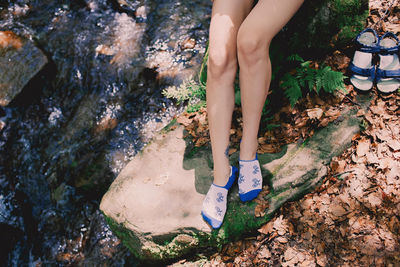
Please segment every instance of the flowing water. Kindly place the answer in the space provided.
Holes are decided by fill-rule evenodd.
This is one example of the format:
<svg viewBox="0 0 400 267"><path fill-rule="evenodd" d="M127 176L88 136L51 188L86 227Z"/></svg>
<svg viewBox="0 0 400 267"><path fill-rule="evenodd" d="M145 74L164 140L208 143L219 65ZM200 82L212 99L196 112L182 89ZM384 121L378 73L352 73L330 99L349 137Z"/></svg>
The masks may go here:
<svg viewBox="0 0 400 267"><path fill-rule="evenodd" d="M184 78L198 70L206 44L211 1L196 0L190 1L174 0L75 0L0 0L0 30L10 30L33 41L48 56L49 62L28 84L21 93L6 108L0 108L0 120L6 124L0 132L0 230L4 233L0 241L7 246L0 254L0 263L10 266L132 266L136 262L134 258L109 229L98 207L102 196L118 173L149 140L156 131L164 126L181 109L161 95L161 90L167 86L177 84Z"/></svg>

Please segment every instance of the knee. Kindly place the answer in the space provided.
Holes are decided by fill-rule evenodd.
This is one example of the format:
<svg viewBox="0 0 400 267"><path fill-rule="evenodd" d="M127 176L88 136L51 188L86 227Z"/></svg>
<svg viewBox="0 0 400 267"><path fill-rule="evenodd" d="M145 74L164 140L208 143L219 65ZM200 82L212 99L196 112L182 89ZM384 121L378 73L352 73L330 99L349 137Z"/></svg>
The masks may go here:
<svg viewBox="0 0 400 267"><path fill-rule="evenodd" d="M238 52L239 60L241 64L251 65L255 64L258 60L263 59L268 59L269 55L269 46L270 40L261 37L254 34L249 33L245 31L239 31L237 41L237 48Z"/></svg>
<svg viewBox="0 0 400 267"><path fill-rule="evenodd" d="M208 63L208 67L207 71L210 76L217 78L221 78L223 76L232 74L231 73L231 71L234 75L236 72L236 66L237 62L236 55L233 53L229 53L228 49L220 48L216 48L209 51Z"/></svg>

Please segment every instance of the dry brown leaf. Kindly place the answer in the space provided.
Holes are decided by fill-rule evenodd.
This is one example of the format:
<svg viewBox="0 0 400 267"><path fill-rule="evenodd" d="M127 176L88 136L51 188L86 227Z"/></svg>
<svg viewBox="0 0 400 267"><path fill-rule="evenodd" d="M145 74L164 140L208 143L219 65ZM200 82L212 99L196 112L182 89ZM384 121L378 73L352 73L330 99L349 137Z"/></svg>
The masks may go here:
<svg viewBox="0 0 400 267"><path fill-rule="evenodd" d="M310 119L314 119L318 120L322 117L323 113L323 110L320 108L314 108L312 109L308 109L306 110L307 114Z"/></svg>
<svg viewBox="0 0 400 267"><path fill-rule="evenodd" d="M280 243L284 244L288 243L288 239L286 237L282 236L278 236L275 240Z"/></svg>
<svg viewBox="0 0 400 267"><path fill-rule="evenodd" d="M273 228L276 230L279 235L283 235L288 232L289 228L287 219L284 219L282 215L277 218L276 219L273 224Z"/></svg>
<svg viewBox="0 0 400 267"><path fill-rule="evenodd" d="M270 234L273 230L273 221L271 221L269 222L261 227L262 228L258 229L258 233L259 232L266 235Z"/></svg>
<svg viewBox="0 0 400 267"><path fill-rule="evenodd" d="M372 117L370 113L367 113L364 117L367 122L372 125L376 123L374 122L377 121L373 118Z"/></svg>
<svg viewBox="0 0 400 267"><path fill-rule="evenodd" d="M370 143L369 139L363 139L358 142L358 143L356 152L358 157L361 157L365 155L369 151Z"/></svg>
<svg viewBox="0 0 400 267"><path fill-rule="evenodd" d="M376 207L381 205L382 203L382 201L380 197L380 194L376 193L372 193L370 194L369 194L367 198L369 203L370 203L372 207Z"/></svg>
<svg viewBox="0 0 400 267"><path fill-rule="evenodd" d="M365 115L365 111L362 109L358 110L358 111L356 115L358 117L364 116Z"/></svg>
<svg viewBox="0 0 400 267"><path fill-rule="evenodd" d="M339 112L341 111L336 108L332 107L330 109L325 112L325 116L330 117L334 120L339 117L341 113Z"/></svg>
<svg viewBox="0 0 400 267"><path fill-rule="evenodd" d="M371 112L377 115L383 115L385 112L385 102L381 100L378 100L377 105L374 105L370 106L370 110L373 111Z"/></svg>
<svg viewBox="0 0 400 267"><path fill-rule="evenodd" d="M334 174L335 173L340 173L344 172L346 165L346 161L344 160L340 160L338 161L332 161L331 164L331 168Z"/></svg>
<svg viewBox="0 0 400 267"><path fill-rule="evenodd" d="M380 130L376 131L376 137L380 140L384 142L388 142L388 143L392 141L393 140L389 131L381 129L383 130Z"/></svg>
<svg viewBox="0 0 400 267"><path fill-rule="evenodd" d="M193 119L194 118L189 118L185 116L180 116L177 118L177 122L185 126L188 126L192 123Z"/></svg>
<svg viewBox="0 0 400 267"><path fill-rule="evenodd" d="M263 144L259 146L258 151L260 153L275 153L280 151L281 149L281 147L276 144Z"/></svg>
<svg viewBox="0 0 400 267"><path fill-rule="evenodd" d="M298 251L291 247L288 247L285 252L284 255L284 257L286 261L290 261L295 258L298 254ZM298 262L297 260L296 264Z"/></svg>
<svg viewBox="0 0 400 267"><path fill-rule="evenodd" d="M331 121L330 118L323 118L319 124L318 127L326 127L329 123Z"/></svg>
<svg viewBox="0 0 400 267"><path fill-rule="evenodd" d="M331 211L332 215L334 215L336 217L341 217L347 214L348 212L347 210L340 205L338 204L333 204L329 206L329 210Z"/></svg>
<svg viewBox="0 0 400 267"><path fill-rule="evenodd" d="M400 142L396 140L391 140L393 141L389 141L387 144L392 150L396 152L396 151L400 151Z"/></svg>
<svg viewBox="0 0 400 267"><path fill-rule="evenodd" d="M21 39L14 33L10 31L0 31L0 48L12 48L19 49L21 48L23 44Z"/></svg>
<svg viewBox="0 0 400 267"><path fill-rule="evenodd" d="M272 256L270 251L269 250L266 246L263 246L261 250L259 250L258 255L259 258L264 259L262 258L268 259L272 257L270 256Z"/></svg>
<svg viewBox="0 0 400 267"><path fill-rule="evenodd" d="M378 164L379 162L379 160L376 154L374 153L368 153L366 154L367 162L370 164Z"/></svg>
<svg viewBox="0 0 400 267"><path fill-rule="evenodd" d="M268 202L262 202L264 203L257 204L255 208L255 216L257 217L261 217L265 216L266 213L265 212L269 205L268 206Z"/></svg>

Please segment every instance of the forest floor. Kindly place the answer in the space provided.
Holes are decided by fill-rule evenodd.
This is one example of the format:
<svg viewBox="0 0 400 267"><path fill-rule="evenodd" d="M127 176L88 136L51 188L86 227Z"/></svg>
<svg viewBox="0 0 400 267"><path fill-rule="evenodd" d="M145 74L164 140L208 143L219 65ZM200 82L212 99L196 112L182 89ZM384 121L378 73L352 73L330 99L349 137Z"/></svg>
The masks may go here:
<svg viewBox="0 0 400 267"><path fill-rule="evenodd" d="M325 126L330 122L340 119L340 112L346 105L359 110L357 116L362 118L361 132L353 137L352 146L330 162L329 171L319 187L299 200L285 204L275 215L273 219L258 230L258 234L224 246L222 250L208 258L203 266L400 266L400 91L389 94L380 94L375 87L368 93L373 98L367 112L362 111L357 104L357 95L361 93L354 89L350 82L346 81L347 93L339 92L334 96L309 95L293 107L288 104L282 107L268 123L280 125L267 131L259 139L259 153L278 151L282 145L306 139L317 129ZM396 0L387 16L383 15L393 0L371 0L368 27L374 27L380 35L386 31L391 31L398 35L400 31L400 3ZM196 114L185 114L178 119L192 135L195 143L200 146L209 141L207 127L204 123L207 112L203 109ZM339 71L346 72L352 56L348 53L337 50L326 58L324 63ZM240 108L236 108L234 116L233 127L231 134L233 144L230 153L234 153L237 149L241 134ZM183 260L177 264L191 264Z"/></svg>

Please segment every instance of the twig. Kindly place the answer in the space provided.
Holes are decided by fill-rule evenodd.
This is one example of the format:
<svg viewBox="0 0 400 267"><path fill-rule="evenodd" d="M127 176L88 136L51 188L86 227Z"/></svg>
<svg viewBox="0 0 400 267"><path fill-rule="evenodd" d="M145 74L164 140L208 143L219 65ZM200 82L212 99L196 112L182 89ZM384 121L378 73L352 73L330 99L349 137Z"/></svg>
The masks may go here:
<svg viewBox="0 0 400 267"><path fill-rule="evenodd" d="M256 253L258 251L262 244L268 240L269 236L266 237L257 244L255 251Z"/></svg>
<svg viewBox="0 0 400 267"><path fill-rule="evenodd" d="M334 174L331 176L335 177L339 176L343 174L354 172L354 170L349 170L347 171L342 172L340 173Z"/></svg>
<svg viewBox="0 0 400 267"><path fill-rule="evenodd" d="M359 106L360 107L362 106L360 104L355 102L349 97L342 92L341 91L337 91L342 94L343 94L345 98L349 100L349 101L355 105Z"/></svg>

